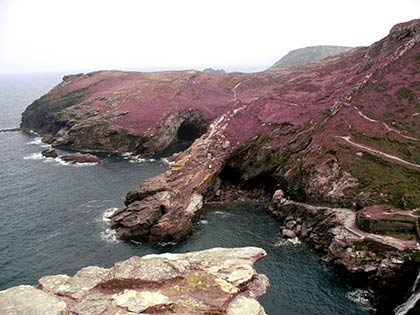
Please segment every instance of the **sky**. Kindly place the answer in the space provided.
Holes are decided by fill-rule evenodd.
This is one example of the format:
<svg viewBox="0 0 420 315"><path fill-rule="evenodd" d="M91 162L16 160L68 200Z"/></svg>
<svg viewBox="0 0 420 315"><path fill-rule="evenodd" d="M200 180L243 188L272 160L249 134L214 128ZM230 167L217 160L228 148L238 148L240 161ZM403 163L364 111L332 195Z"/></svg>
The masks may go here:
<svg viewBox="0 0 420 315"><path fill-rule="evenodd" d="M392 25L420 17L420 0L258 0L254 1L238 0L0 0L0 73L31 72L83 72L106 69L137 70L148 71L152 70L222 68L228 71L253 71L262 70L272 65L290 50L315 45L367 46L387 35Z"/></svg>

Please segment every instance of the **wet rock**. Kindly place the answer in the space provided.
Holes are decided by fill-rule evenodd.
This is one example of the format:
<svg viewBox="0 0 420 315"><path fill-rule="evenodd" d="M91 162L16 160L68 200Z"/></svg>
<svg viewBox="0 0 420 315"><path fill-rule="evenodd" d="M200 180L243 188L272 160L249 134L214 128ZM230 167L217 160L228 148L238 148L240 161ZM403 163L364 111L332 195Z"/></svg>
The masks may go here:
<svg viewBox="0 0 420 315"><path fill-rule="evenodd" d="M282 236L288 238L294 238L296 237L296 233L293 231L289 229L286 228L282 230Z"/></svg>
<svg viewBox="0 0 420 315"><path fill-rule="evenodd" d="M58 157L58 153L53 149L51 148L47 148L49 149L46 149L41 152L44 157L49 158L56 158Z"/></svg>
<svg viewBox="0 0 420 315"><path fill-rule="evenodd" d="M96 156L91 154L73 153L75 154L70 154L64 155L60 157L63 161L71 163L101 163L101 160Z"/></svg>
<svg viewBox="0 0 420 315"><path fill-rule="evenodd" d="M285 226L287 229L292 229L296 226L296 222L295 220L291 220L287 222Z"/></svg>
<svg viewBox="0 0 420 315"><path fill-rule="evenodd" d="M111 216L111 227L117 230L117 237L124 240L131 239L141 239L147 236L150 232L150 230L153 225L163 214L165 210L170 204L170 200L171 196L169 192L164 191L145 198L141 201L136 201L132 203L126 208L120 209Z"/></svg>
<svg viewBox="0 0 420 315"><path fill-rule="evenodd" d="M197 315L216 314L238 314L261 315L265 314L263 307L255 299L264 293L269 284L267 277L256 273L252 264L266 255L264 250L253 247L228 249L219 248L183 254L167 254L136 257L115 264L112 268L88 267L82 269L72 277L64 275L48 276L41 278L37 286L18 286L0 292L0 313L6 315L20 315L25 314L44 315L49 314L54 315L81 314L85 315L110 314L173 314Z"/></svg>

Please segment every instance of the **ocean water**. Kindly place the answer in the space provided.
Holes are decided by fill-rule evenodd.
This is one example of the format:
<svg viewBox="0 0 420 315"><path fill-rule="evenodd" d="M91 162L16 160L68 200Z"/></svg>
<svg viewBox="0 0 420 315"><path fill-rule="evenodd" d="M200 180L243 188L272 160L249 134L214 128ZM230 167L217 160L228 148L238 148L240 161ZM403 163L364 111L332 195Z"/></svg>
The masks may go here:
<svg viewBox="0 0 420 315"><path fill-rule="evenodd" d="M116 262L135 255L143 255L151 253L192 251L215 247L260 246L270 254L256 265L258 271L269 276L271 285L265 296L259 299L269 315L306 315L369 314L364 291L349 287L339 281L329 269L323 264L318 255L299 242L280 242L277 236L279 224L265 212L262 206L254 204L228 205L208 205L191 238L175 247L161 248L144 243L118 241L110 229L108 216L118 207L122 207L125 194L145 179L165 171L168 167L163 160L146 161L132 160L128 156L103 154L104 163L99 165L69 165L57 159L44 159L39 153L46 147L37 135L19 132L7 132L0 135L0 290L20 284L35 284L37 279L45 275L58 274L73 274L81 268L88 265L111 266ZM56 74L40 75L27 75L0 76L0 129L18 127L20 116L25 107L60 81L62 75Z"/></svg>

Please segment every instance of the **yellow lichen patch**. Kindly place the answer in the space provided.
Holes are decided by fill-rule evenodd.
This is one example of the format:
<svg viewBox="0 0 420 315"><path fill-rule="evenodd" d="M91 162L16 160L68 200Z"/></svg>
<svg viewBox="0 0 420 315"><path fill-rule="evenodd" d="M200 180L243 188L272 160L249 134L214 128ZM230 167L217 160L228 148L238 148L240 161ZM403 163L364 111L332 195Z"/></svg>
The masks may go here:
<svg viewBox="0 0 420 315"><path fill-rule="evenodd" d="M190 157L191 156L187 155L176 161L175 161L173 165L172 164L171 169L177 171L183 168L190 158Z"/></svg>
<svg viewBox="0 0 420 315"><path fill-rule="evenodd" d="M200 186L208 180L210 176L209 174L206 174L201 181L198 186L199 187Z"/></svg>
<svg viewBox="0 0 420 315"><path fill-rule="evenodd" d="M234 286L230 283L222 279L218 278L216 278L215 281L220 287L224 292L231 294L235 294L239 292L239 290L238 288Z"/></svg>
<svg viewBox="0 0 420 315"><path fill-rule="evenodd" d="M189 274L186 279L187 284L192 285L194 286L199 285L203 282L200 281L200 277L196 274Z"/></svg>

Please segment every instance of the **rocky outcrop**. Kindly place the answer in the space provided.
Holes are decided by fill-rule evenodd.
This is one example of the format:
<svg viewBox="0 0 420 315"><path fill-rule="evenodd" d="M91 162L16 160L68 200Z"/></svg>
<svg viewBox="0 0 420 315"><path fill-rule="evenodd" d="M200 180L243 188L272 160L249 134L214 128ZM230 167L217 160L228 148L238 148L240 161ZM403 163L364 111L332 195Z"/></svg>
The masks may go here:
<svg viewBox="0 0 420 315"><path fill-rule="evenodd" d="M53 149L52 148L48 148L48 149L43 150L41 153L43 157L50 158L56 158L58 157L58 153Z"/></svg>
<svg viewBox="0 0 420 315"><path fill-rule="evenodd" d="M361 230L356 224L356 218L367 213L370 209L356 213L352 209L321 207L292 201L285 198L277 191L274 195L270 210L283 224L279 230L284 237L298 237L323 254L324 260L352 283L361 287L367 287L375 293L372 297L372 301L379 314L393 314L392 310L404 301L407 290L412 284L420 267L420 261L418 257L419 249L416 239L415 231L402 238L401 235L396 236L375 234ZM377 217L387 216L386 208L382 208L382 212L376 208L375 212ZM420 216L412 215L417 220Z"/></svg>
<svg viewBox="0 0 420 315"><path fill-rule="evenodd" d="M60 157L63 161L68 162L73 164L78 163L101 163L101 160L96 156L92 154L74 153L72 154L70 154L64 155Z"/></svg>
<svg viewBox="0 0 420 315"><path fill-rule="evenodd" d="M5 315L20 315L24 314L41 315L49 314L53 315L142 314L167 314L202 315L209 314L244 315L265 315L264 309L255 299L264 294L268 284L267 276L256 273L253 263L266 255L264 250L253 247L229 249L218 248L183 254L168 254L133 257L125 261L119 262L109 269L92 266L83 268L72 277L65 275L46 276L40 279L36 286L18 286L0 292L0 314Z"/></svg>
<svg viewBox="0 0 420 315"><path fill-rule="evenodd" d="M344 53L354 48L349 47L337 46L326 45L314 46L293 50L287 54L278 61L271 67L268 69L279 69L308 63L323 59L329 57Z"/></svg>

